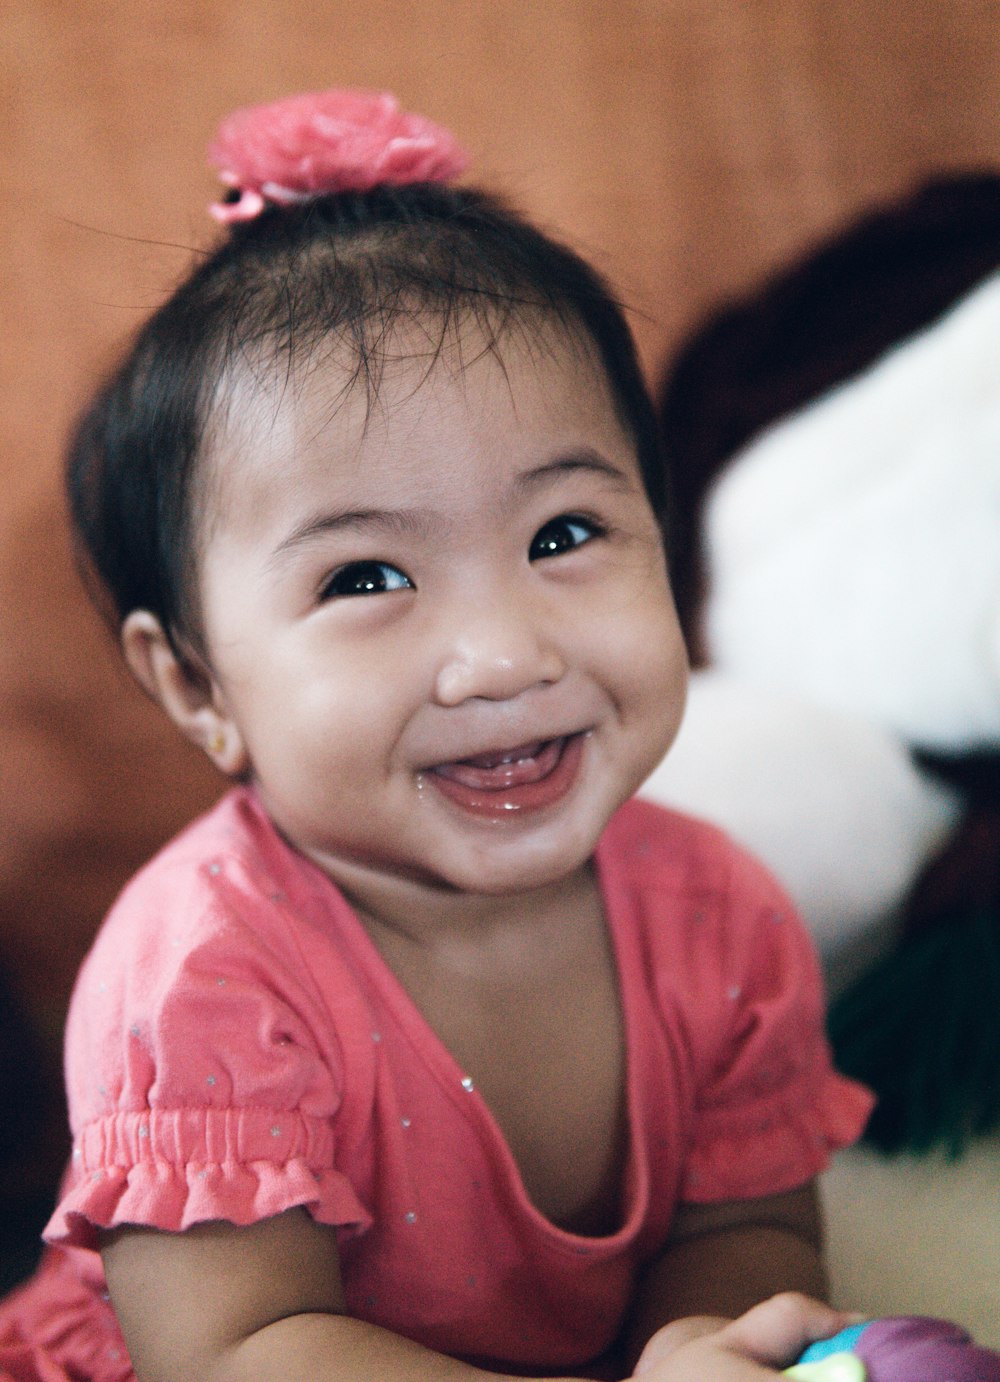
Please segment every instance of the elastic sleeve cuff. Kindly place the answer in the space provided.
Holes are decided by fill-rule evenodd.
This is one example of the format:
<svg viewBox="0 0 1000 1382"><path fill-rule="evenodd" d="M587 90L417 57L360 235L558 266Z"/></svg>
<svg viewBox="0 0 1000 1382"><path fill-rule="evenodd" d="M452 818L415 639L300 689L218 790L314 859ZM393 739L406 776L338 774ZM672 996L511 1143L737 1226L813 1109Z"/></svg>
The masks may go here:
<svg viewBox="0 0 1000 1382"><path fill-rule="evenodd" d="M805 1184L826 1168L834 1152L855 1142L862 1134L874 1102L871 1092L854 1082L830 1070L818 1091L788 1090L735 1111L718 1110L705 1116L700 1134L690 1152L680 1197L687 1202L708 1203L757 1198L788 1191Z"/></svg>
<svg viewBox="0 0 1000 1382"><path fill-rule="evenodd" d="M348 1180L333 1167L333 1136L328 1120L296 1113L255 1110L188 1110L117 1114L88 1126L74 1150L72 1169L60 1203L43 1235L49 1243L94 1248L97 1230L132 1224L180 1232L201 1221L222 1220L244 1226L303 1205L317 1221L359 1233L370 1227L371 1217Z"/></svg>

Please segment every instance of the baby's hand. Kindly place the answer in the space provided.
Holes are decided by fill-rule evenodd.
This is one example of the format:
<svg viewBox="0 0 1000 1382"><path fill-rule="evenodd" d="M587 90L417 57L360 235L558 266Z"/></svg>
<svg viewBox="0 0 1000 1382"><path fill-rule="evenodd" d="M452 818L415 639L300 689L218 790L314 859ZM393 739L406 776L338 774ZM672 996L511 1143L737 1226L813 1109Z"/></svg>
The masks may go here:
<svg viewBox="0 0 1000 1382"><path fill-rule="evenodd" d="M803 1295L784 1293L761 1303L734 1321L708 1317L695 1317L679 1320L659 1330L647 1343L633 1375L644 1382L764 1382L792 1364L809 1344L832 1335L855 1319Z"/></svg>

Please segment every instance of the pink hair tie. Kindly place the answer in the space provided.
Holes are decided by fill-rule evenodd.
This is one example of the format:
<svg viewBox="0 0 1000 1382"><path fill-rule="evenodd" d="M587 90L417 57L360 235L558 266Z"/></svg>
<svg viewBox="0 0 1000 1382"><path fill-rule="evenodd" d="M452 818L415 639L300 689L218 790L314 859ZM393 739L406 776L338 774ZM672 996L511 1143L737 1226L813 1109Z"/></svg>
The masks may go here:
<svg viewBox="0 0 1000 1382"><path fill-rule="evenodd" d="M404 112L390 93L347 89L336 89L290 97L271 103L238 109L223 120L208 150L209 160L238 199L214 203L209 212L222 223L251 220L269 204L287 205L335 192L368 190L379 184L404 184L422 181L446 181L458 176L467 166L468 158L449 131L421 116Z"/></svg>

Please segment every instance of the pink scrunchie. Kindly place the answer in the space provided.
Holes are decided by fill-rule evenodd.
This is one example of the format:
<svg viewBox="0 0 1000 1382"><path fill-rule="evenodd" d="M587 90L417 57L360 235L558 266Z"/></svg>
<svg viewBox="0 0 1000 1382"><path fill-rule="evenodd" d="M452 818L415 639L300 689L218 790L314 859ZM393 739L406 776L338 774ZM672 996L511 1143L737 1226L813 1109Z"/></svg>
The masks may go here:
<svg viewBox="0 0 1000 1382"><path fill-rule="evenodd" d="M449 131L421 116L404 112L391 94L344 88L293 96L272 103L238 109L222 121L207 153L225 185L240 192L239 200L214 204L209 211L223 223L253 219L269 203L285 205L334 192L368 190L379 184L403 184L421 181L446 181L461 174L469 159Z"/></svg>

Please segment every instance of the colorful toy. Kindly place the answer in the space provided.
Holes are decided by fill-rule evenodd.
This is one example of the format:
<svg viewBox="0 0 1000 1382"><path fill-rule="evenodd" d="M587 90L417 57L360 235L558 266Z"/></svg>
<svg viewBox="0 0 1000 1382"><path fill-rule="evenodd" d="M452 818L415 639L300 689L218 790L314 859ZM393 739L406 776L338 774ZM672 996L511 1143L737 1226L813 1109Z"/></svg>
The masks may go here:
<svg viewBox="0 0 1000 1382"><path fill-rule="evenodd" d="M673 556L676 593L696 669L685 726L675 747L645 790L656 799L717 820L773 866L814 930L835 996L830 1028L840 1068L870 1084L880 1097L868 1137L885 1150L961 1149L968 1137L1000 1127L1000 374L1000 175L950 176L851 225L750 296L722 311L689 340L666 379L661 405L677 517Z"/></svg>
<svg viewBox="0 0 1000 1382"><path fill-rule="evenodd" d="M1000 1382L1000 1353L976 1346L967 1333L954 1323L922 1317L902 1316L881 1318L854 1326L808 1348L796 1365L786 1371L786 1375L802 1382Z"/></svg>

